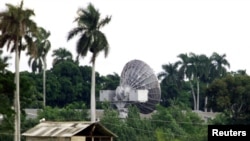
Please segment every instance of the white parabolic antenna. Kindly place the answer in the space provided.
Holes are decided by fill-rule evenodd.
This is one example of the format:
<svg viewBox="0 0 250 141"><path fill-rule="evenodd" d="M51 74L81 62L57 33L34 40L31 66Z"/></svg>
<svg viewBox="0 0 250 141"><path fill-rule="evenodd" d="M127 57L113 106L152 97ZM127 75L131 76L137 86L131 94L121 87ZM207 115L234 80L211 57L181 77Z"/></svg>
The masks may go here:
<svg viewBox="0 0 250 141"><path fill-rule="evenodd" d="M120 78L120 83L116 90L101 90L100 93L100 101L109 101L112 103L111 104L115 105L119 112L121 118L125 118L127 115L127 108L129 104L133 104L136 105L142 114L148 114L154 111L155 109L156 104L160 102L161 95L161 91L159 82L154 72L147 64L140 60L133 60L126 63L126 64L123 69Z"/></svg>

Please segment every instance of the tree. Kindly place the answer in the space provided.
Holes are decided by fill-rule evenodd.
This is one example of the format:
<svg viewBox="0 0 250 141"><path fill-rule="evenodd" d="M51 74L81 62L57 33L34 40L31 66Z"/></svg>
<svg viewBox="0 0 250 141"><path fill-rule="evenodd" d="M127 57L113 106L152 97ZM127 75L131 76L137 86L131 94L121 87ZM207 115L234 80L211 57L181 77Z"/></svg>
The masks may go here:
<svg viewBox="0 0 250 141"><path fill-rule="evenodd" d="M58 106L58 101L60 97L61 91L61 87L60 80L58 80L58 76L55 74L51 72L53 71L49 71L48 73L47 71L47 86L46 84L47 89L46 94L48 95L46 100L47 106L53 106L51 107ZM40 83L39 81L38 83Z"/></svg>
<svg viewBox="0 0 250 141"><path fill-rule="evenodd" d="M178 62L162 65L162 69L165 71L163 71L158 74L158 78L161 80L161 84L162 92L161 96L162 102L161 100L162 105L167 106L169 106L169 100L172 99L177 98L180 93L181 87L181 81L178 69L180 63L178 60Z"/></svg>
<svg viewBox="0 0 250 141"><path fill-rule="evenodd" d="M154 123L153 125L155 128L157 138L161 138L165 140L174 140L172 141L181 140L191 140L189 141L196 140L203 140L207 138L207 131L204 129L208 128L202 124L203 122L202 120L197 113L193 112L187 107L183 107L177 104L178 105L172 105L166 108L159 105L157 107L157 112L152 114L152 118L150 119L155 122Z"/></svg>
<svg viewBox="0 0 250 141"><path fill-rule="evenodd" d="M209 98L208 105L210 107L216 112L224 112L226 113L228 117L230 117L231 124L249 124L250 114L250 106L249 108L250 100L250 76L246 75L243 75L239 73L240 74L228 75L225 77L217 79L212 82L208 88L206 92Z"/></svg>
<svg viewBox="0 0 250 141"><path fill-rule="evenodd" d="M212 62L213 66L214 66L212 71L214 76L218 77L222 77L226 75L227 70L225 69L230 68L230 64L226 59L226 54L219 55L218 53L214 52L211 56L210 58Z"/></svg>
<svg viewBox="0 0 250 141"><path fill-rule="evenodd" d="M2 53L3 53L1 49L0 52L0 102L0 112L3 117L3 119L0 119L1 121L0 128L0 132L5 134L1 134L0 136L0 140L9 140L5 138L9 135L8 134L13 134L13 123L14 111L12 108L13 102L12 104L14 93L15 85L13 80L14 76L10 71L6 70L6 68L8 65L7 61L11 57L7 56L3 56ZM6 134L8 135L3 135Z"/></svg>
<svg viewBox="0 0 250 141"><path fill-rule="evenodd" d="M180 86L180 84L179 73L178 68L180 64L179 60L178 62L166 64L161 66L163 67L161 68L165 71L159 73L158 76L158 78L163 80L164 81L166 82L164 83L170 83L174 85Z"/></svg>
<svg viewBox="0 0 250 141"><path fill-rule="evenodd" d="M100 14L99 10L94 7L90 2L86 9L80 8L79 7L78 12L77 11L78 16L75 20L78 24L78 26L69 31L67 39L68 41L77 35L80 34L80 38L79 38L76 46L76 50L79 57L80 56L85 57L89 50L92 54L92 56L90 62L92 65L91 86L91 120L93 123L96 119L95 114L96 101L95 100L95 64L96 58L101 51L105 51L104 52L105 57L107 57L109 50L109 44L105 35L105 34L100 31L101 27L102 27L109 23L111 19L111 17L107 16L103 19L100 18Z"/></svg>
<svg viewBox="0 0 250 141"><path fill-rule="evenodd" d="M181 54L177 56L181 59L180 64L181 62L181 66L179 70L180 75L182 75L182 77L184 80L187 79L189 80L190 88L191 88L191 92L193 97L194 107L193 109L196 110L197 106L196 96L194 90L193 85L191 81L193 77L193 69L190 57L186 54Z"/></svg>
<svg viewBox="0 0 250 141"><path fill-rule="evenodd" d="M100 89L108 89L113 90L117 88L118 85L119 87L120 80L120 76L116 73L112 73L114 74L109 74L106 76L102 76L101 79L102 77L102 82L101 84L102 88Z"/></svg>
<svg viewBox="0 0 250 141"><path fill-rule="evenodd" d="M197 95L196 104L196 110L201 110L199 109L200 103L200 83L202 78L204 79L208 77L209 73L210 62L209 58L205 55L203 54L199 55L193 54L195 53L190 53L190 61L192 69L192 79L189 81L193 80L196 85L196 97Z"/></svg>
<svg viewBox="0 0 250 141"><path fill-rule="evenodd" d="M46 59L47 54L51 47L51 44L49 40L48 39L50 35L50 32L45 30L45 29L41 27L39 28L38 29L38 38L35 42L38 50L36 56L31 56L28 62L29 66L33 67L32 68L33 73L34 72L38 71L40 73L43 69L43 102L44 108L46 105L46 70L47 66Z"/></svg>
<svg viewBox="0 0 250 141"><path fill-rule="evenodd" d="M16 85L14 105L16 114L15 117L15 141L20 141L20 113L19 86L19 59L21 51L28 47L28 52L33 54L35 50L33 40L33 38L37 31L37 27L35 22L30 18L35 15L34 11L30 9L23 9L23 1L21 1L20 5L16 6L10 4L6 4L7 8L8 9L1 12L0 13L0 29L1 33L0 40L0 48L5 47L5 45L7 45L7 49L8 51L11 46L10 52L15 52L15 81ZM23 40L25 40L26 44L23 43Z"/></svg>
<svg viewBox="0 0 250 141"><path fill-rule="evenodd" d="M200 85L204 83L208 84L210 82L214 79L212 71L214 67L211 61L212 59L203 54L199 55L197 55L191 52L189 55L185 54L181 54L177 56L181 59L181 64L182 64L179 71L183 78L187 79L190 85L192 95L193 95L194 106L194 110L200 110L199 105L200 107ZM195 89L196 87L196 92L195 93Z"/></svg>
<svg viewBox="0 0 250 141"><path fill-rule="evenodd" d="M52 62L53 66L54 66L59 63L66 60L72 60L73 57L71 52L64 48L60 47L59 49L53 50L53 52L52 57L56 57L53 59L53 64Z"/></svg>
<svg viewBox="0 0 250 141"><path fill-rule="evenodd" d="M82 92L82 87L83 83L81 73L79 69L78 65L71 61L69 61L67 60L60 63L53 67L52 71L54 75L55 74L60 85L60 92L56 99L54 100L58 101L53 103L54 104L58 104L56 105L62 107L66 104L68 104L74 101L78 101L83 99L78 99ZM53 93L53 88L51 94L55 96Z"/></svg>

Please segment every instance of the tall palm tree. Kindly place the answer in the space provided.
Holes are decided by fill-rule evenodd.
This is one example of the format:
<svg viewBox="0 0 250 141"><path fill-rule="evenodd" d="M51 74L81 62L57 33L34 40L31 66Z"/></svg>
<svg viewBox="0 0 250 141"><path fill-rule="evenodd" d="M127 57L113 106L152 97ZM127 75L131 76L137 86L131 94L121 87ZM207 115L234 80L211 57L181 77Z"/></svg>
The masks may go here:
<svg viewBox="0 0 250 141"><path fill-rule="evenodd" d="M182 67L181 65L180 69L180 73L189 79L190 89L191 87L191 92L193 96L194 104L194 110L199 110L200 89L200 80L203 79L209 75L207 71L209 71L209 63L210 63L209 59L206 55L202 54L200 55L196 55L196 54L191 52L189 55L185 54L181 54L178 56L181 60ZM193 84L194 83L196 83L196 93Z"/></svg>
<svg viewBox="0 0 250 141"><path fill-rule="evenodd" d="M211 71L213 66L210 58L203 54L199 56L200 65L199 70L200 68L200 72L199 81L205 83L207 88L208 88L209 83L213 80ZM207 98L209 97L205 96L204 111L207 112ZM196 99L199 100L199 98ZM198 103L197 106L199 106ZM200 107L196 108L199 109L199 108Z"/></svg>
<svg viewBox="0 0 250 141"><path fill-rule="evenodd" d="M52 65L53 63L53 67L54 66L59 63L66 60L73 60L73 57L71 52L64 48L60 47L59 49L53 50L52 57L56 57L53 59Z"/></svg>
<svg viewBox="0 0 250 141"><path fill-rule="evenodd" d="M87 55L88 51L92 52L92 56L90 62L92 65L91 86L91 120L93 123L96 119L95 114L96 101L95 100L95 64L96 58L101 51L104 51L105 58L108 54L109 50L109 44L105 35L105 34L100 31L100 28L104 26L110 22L111 18L111 17L107 16L103 19L100 18L100 14L99 10L94 7L93 4L89 3L86 9L80 8L79 8L77 13L78 15L76 19L75 20L78 24L78 26L72 29L68 34L67 40L69 40L76 36L76 35L80 34L80 39L79 37L76 47L77 54L83 57Z"/></svg>
<svg viewBox="0 0 250 141"><path fill-rule="evenodd" d="M50 35L50 32L45 30L44 28L40 27L38 29L38 37L36 41L35 42L37 49L37 54L34 56L32 56L30 57L28 62L29 66L31 66L33 72L37 72L38 71L39 73L43 71L43 105L45 108L46 104L46 73L47 65L46 58L47 54L49 51L51 47L51 44L49 40L48 39Z"/></svg>
<svg viewBox="0 0 250 141"><path fill-rule="evenodd" d="M194 110L196 110L197 106L196 96L195 94L193 85L191 81L193 79L192 75L193 77L193 70L192 61L190 57L189 58L188 54L184 53L186 54L179 54L177 57L181 59L180 62L181 66L179 70L180 75L184 76L183 77L183 79L188 79L190 85L191 91L193 98L194 106Z"/></svg>
<svg viewBox="0 0 250 141"><path fill-rule="evenodd" d="M11 52L15 52L15 79L16 87L14 101L15 113L16 111L15 118L15 136L14 140L16 141L20 141L20 101L19 97L20 93L19 70L19 59L21 51L28 47L28 51L30 54L36 51L34 47L33 38L36 33L37 29L36 23L30 18L35 15L34 11L30 9L23 9L23 1L21 1L20 5L16 6L15 6L11 4L6 4L7 8L8 9L1 12L0 13L0 29L1 33L0 40L0 46L1 48L7 46L7 50L11 49L10 50ZM23 42L24 40L26 43L25 45Z"/></svg>
<svg viewBox="0 0 250 141"><path fill-rule="evenodd" d="M199 74L199 56L191 52L190 54L189 52L189 68L191 75L189 79L190 84L192 93L193 93L194 96L195 94L195 106L194 110L200 110L198 109L199 101L199 76L198 72ZM196 94L195 91L194 86L193 86L196 81Z"/></svg>
<svg viewBox="0 0 250 141"><path fill-rule="evenodd" d="M199 101L200 103L200 84L201 80L203 83L206 78L207 80L210 73L211 62L209 58L205 55L204 54L198 55L193 54L195 53L191 53L190 56L191 60L193 60L192 63L192 65L194 69L194 79L196 82L196 86L197 84L196 89L197 90L196 93L197 97L196 104L197 104L196 106L196 110L200 110L199 105L200 107Z"/></svg>

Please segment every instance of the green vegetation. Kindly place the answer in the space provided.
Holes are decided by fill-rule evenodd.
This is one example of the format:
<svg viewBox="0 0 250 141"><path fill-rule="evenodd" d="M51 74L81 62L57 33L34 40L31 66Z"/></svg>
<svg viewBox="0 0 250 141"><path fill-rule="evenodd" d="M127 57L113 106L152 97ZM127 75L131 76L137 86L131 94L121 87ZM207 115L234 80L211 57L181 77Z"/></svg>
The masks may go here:
<svg viewBox="0 0 250 141"><path fill-rule="evenodd" d="M180 60L176 62L161 65L163 70L157 74L161 87L161 102L157 105L156 110L150 117L142 118L137 108L132 105L130 105L127 119L120 119L116 110L112 108L110 104L97 101L93 103L93 97L99 97L99 91L105 89L115 89L119 84L120 77L117 73L101 76L95 69L95 59L102 50L106 56L108 55L109 45L105 35L99 29L111 21L111 16L100 20L100 12L91 4L85 9L79 9L78 16L76 20L79 26L69 31L68 40L72 39L76 35L81 34L76 47L78 56L74 59L70 51L62 47L51 52L54 58L52 68L47 70L46 56L50 50L51 46L48 39L50 32L41 27L37 27L35 22L29 19L36 14L31 10L22 8L23 2L17 6L7 4L7 11L0 11L0 47L5 48L16 53L16 69L14 73L6 69L9 56L3 56L3 51L0 49L0 112L3 117L0 123L0 141L7 141L15 139L17 141L20 134L14 131L19 131L23 132L37 124L41 118L53 121L73 121L94 120L88 113L88 109L92 109L96 105L97 109L104 109L104 115L99 121L120 137L114 140L121 141L131 140L136 141L153 141L163 141L167 140L172 141L207 141L207 124L249 124L250 118L250 77L245 70L239 70L236 72L227 72L230 65L226 58L225 54L220 55L215 52L210 56L192 53L189 54L185 53L177 55ZM195 111L211 111L220 113L213 119L209 119L206 123ZM79 56L86 56L89 50L93 55L90 61L93 66L83 66L79 65ZM27 108L34 108L39 109L38 116L34 119L28 119L24 109ZM19 52L26 48L28 49L29 62L19 61ZM26 63L30 65L32 72L25 71L19 73L19 64ZM18 126L20 123L20 131Z"/></svg>
<svg viewBox="0 0 250 141"><path fill-rule="evenodd" d="M174 141L191 141L195 140L200 141L207 141L207 127L197 114L196 114L187 108L184 110L177 105L173 105L167 108L159 105L157 108L157 112L153 114L151 118L141 118L138 111L137 107L130 106L128 116L126 119L119 119L117 111L109 108L105 108L104 117L99 121L119 136L120 137L115 140L120 141L132 140L139 141L141 140L150 141L154 140L159 141L163 141L167 140Z"/></svg>
<svg viewBox="0 0 250 141"><path fill-rule="evenodd" d="M159 73L162 95L162 100L157 107L156 111L150 118L144 118L140 117L137 107L129 107L128 119L120 119L116 110L106 103L97 102L98 109L104 109L104 115L99 121L120 137L115 140L121 141L130 139L137 140L191 140L207 140L207 124L249 124L249 97L249 91L250 77L244 71L240 70L237 72L228 72L222 76L216 77L210 81L203 81L203 79L199 80L200 92L200 105L202 112L206 107L207 111L212 110L219 113L215 119L211 119L205 122L194 111L192 89L188 79L184 80L179 75L179 68L169 64L163 65L163 72ZM54 65L51 69L46 71L47 77L46 92L47 106L43 109L43 92L42 78L43 72L38 73L20 72L21 83L20 87L21 97L21 109L28 108L40 108L37 119L27 119L22 111L22 132L38 123L39 119L44 118L47 120L57 121L78 120L91 120L86 110L90 108L91 66L80 66L77 60L69 59L64 59ZM1 133L6 133L0 136L6 139L6 135L12 135L14 130L13 128L14 112L11 108L14 95L14 74L3 68L6 71L0 73L0 77L1 85L0 89L2 101L0 104L0 112L5 116L0 126ZM106 89L115 89L119 84L120 77L117 73L102 76L96 71L96 96L98 97L99 90ZM170 75L170 68L175 68L174 75ZM205 108L205 97L207 97L208 104ZM191 80L192 84L196 84L195 80ZM194 85L193 89L197 89L197 85ZM169 75L161 75L165 73ZM1 61L2 65L5 62Z"/></svg>

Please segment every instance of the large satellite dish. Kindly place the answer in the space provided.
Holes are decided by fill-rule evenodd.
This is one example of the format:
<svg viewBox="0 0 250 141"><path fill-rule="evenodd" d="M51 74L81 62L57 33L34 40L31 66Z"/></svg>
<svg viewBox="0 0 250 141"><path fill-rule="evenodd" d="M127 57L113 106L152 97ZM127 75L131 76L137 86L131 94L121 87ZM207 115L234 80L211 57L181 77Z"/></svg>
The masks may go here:
<svg viewBox="0 0 250 141"><path fill-rule="evenodd" d="M160 102L161 95L161 91L159 82L154 72L147 64L140 60L132 60L125 64L120 77L120 83L116 90L101 90L100 93L100 101L109 101L116 106L120 114L120 117L126 117L127 115L127 109L126 109L129 104L133 104L136 105L142 114L148 114L154 111L155 109L156 104Z"/></svg>

